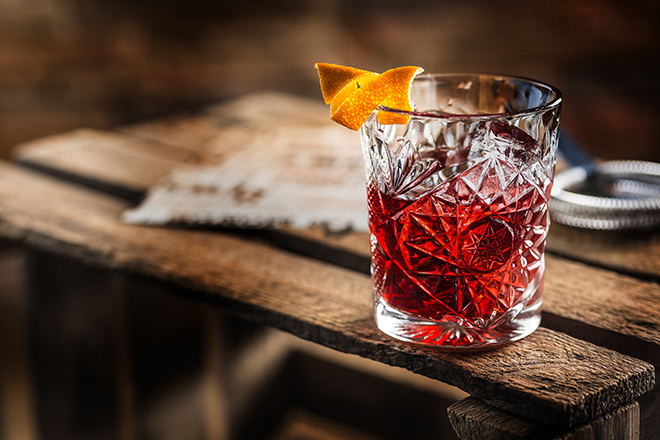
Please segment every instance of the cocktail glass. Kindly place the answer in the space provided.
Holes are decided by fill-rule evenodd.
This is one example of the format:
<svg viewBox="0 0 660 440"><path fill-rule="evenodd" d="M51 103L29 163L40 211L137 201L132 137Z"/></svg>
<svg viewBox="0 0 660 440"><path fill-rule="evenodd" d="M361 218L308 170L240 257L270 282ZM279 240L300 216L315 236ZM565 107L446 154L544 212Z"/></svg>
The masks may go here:
<svg viewBox="0 0 660 440"><path fill-rule="evenodd" d="M478 74L424 75L417 76L411 87L412 112L381 107L369 117L360 130L366 168L373 285L376 323L386 334L405 341L456 349L470 349L497 345L517 340L533 332L540 324L544 270L544 249L549 223L548 204L555 168L561 100L561 93L552 86L523 78ZM411 116L407 125L379 124L379 113L401 113Z"/></svg>

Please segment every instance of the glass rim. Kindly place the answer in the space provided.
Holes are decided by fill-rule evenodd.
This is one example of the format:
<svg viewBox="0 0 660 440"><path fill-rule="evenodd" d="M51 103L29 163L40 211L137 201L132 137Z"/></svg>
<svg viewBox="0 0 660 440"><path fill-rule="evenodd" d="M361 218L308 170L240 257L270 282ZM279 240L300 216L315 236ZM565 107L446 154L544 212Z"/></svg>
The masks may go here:
<svg viewBox="0 0 660 440"><path fill-rule="evenodd" d="M417 118L443 119L447 120L454 119L491 119L501 117L507 117L518 116L537 113L559 107L563 100L562 94L559 89L549 84L521 76L501 74L481 73L424 73L415 77L412 84L415 84L415 81L428 80L435 78L486 77L496 79L521 81L552 92L555 96L546 104L521 110L510 112L488 113L477 113L473 114L463 113L429 112L411 111L396 109L381 105L375 110L385 112L405 115Z"/></svg>

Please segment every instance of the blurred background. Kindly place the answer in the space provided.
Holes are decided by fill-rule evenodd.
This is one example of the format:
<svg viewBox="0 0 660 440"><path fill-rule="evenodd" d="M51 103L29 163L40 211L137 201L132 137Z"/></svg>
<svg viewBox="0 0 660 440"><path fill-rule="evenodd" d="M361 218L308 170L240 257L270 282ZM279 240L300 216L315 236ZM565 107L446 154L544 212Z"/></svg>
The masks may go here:
<svg viewBox="0 0 660 440"><path fill-rule="evenodd" d="M179 110L194 108L253 90L272 89L319 98L318 80L313 65L318 61L338 63L378 71L405 64L421 65L429 72L478 71L519 75L547 81L561 89L565 98L563 127L591 152L603 158L643 158L660 161L660 148L653 132L660 112L658 46L660 3L653 0L415 0L254 0L247 2L219 0L84 0L0 0L0 156L7 157L12 144L81 126L105 128Z"/></svg>
<svg viewBox="0 0 660 440"><path fill-rule="evenodd" d="M640 159L660 161L660 143L656 134L660 112L659 62L660 2L651 0L254 0L247 2L219 0L0 0L0 159L10 160L12 145L83 126L102 129L183 111L189 111L252 91L271 89L321 99L314 63L319 61L349 65L379 72L399 65L419 65L429 72L478 71L526 76L553 84L564 93L562 126L592 155L606 159ZM224 439L231 419L247 432L240 438L260 438L259 425L277 424L276 439L352 439L401 438L392 409L403 402L422 403L428 414L409 414L408 425L450 439L445 406L462 397L462 393L392 371L325 353L310 355L283 334L242 324L207 307L192 304L142 285L140 295L130 295L133 284L121 287L133 303L100 293L91 269L59 264L45 255L29 255L7 243L0 243L0 439ZM29 331L49 335L48 321L54 317L68 324L68 333L55 337L37 358L30 358L25 345ZM52 277L30 282L44 293L42 308L26 303L24 268L50 268ZM217 382L222 356L240 350L242 354L232 367L239 378L228 385ZM58 279L77 276L79 293L58 290ZM269 387L270 400L260 400L247 378ZM243 407L229 407L219 396L227 393L236 397ZM340 395L351 390L366 391L348 400ZM265 362L279 367L270 371L254 371ZM227 336L227 328L239 329L240 337ZM26 329L27 321L44 324L36 329ZM366 407L373 409L375 420L363 413Z"/></svg>

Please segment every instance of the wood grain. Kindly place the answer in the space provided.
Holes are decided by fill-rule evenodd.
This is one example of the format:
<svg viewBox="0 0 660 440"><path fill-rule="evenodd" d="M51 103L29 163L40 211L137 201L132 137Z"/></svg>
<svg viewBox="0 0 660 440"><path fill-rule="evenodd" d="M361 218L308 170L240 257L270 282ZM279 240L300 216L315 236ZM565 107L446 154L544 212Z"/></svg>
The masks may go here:
<svg viewBox="0 0 660 440"><path fill-rule="evenodd" d="M483 439L496 440L588 440L592 439L611 440L639 440L639 405L635 402L616 409L610 413L582 426L568 430L545 426L493 407L473 397L469 397L448 407L449 417L454 428L461 440L479 440Z"/></svg>
<svg viewBox="0 0 660 440"><path fill-rule="evenodd" d="M607 233L577 230L553 224L548 244L547 271L545 286L544 325L645 360L660 366L660 310L659 289L657 284L634 279L595 267L609 268L643 279L657 280L660 247L657 233L633 234ZM17 150L17 156L23 164L136 201L154 180L154 176L164 176L174 163L188 160L186 154L203 155L203 145L207 137L221 132L225 125L273 123L279 118L300 117L299 109L304 109L309 124L321 124L326 115L308 100L277 94L251 96L240 100L240 106L227 105L213 106L204 116L168 118L120 128L121 142L110 142L113 147L89 148L102 143L103 133L89 130L81 130L55 137L57 154L51 154L50 141L25 144ZM248 235L266 240L280 248L366 273L369 267L368 236L364 234L330 232L319 228L306 230L254 231ZM255 107L266 99L272 101L279 110L274 112L264 108L255 112ZM654 419L658 404L649 409L644 404L645 426ZM589 262L590 266L555 258L553 254ZM172 161L158 160L164 156ZM144 170L143 174L136 174L136 170ZM117 139L111 132L109 139ZM172 156L172 145L176 154Z"/></svg>
<svg viewBox="0 0 660 440"><path fill-rule="evenodd" d="M541 329L522 341L491 351L455 354L398 342L386 337L376 329L372 319L370 279L367 275L285 252L246 237L238 237L219 232L141 227L123 224L118 220L120 212L128 206L123 201L0 163L0 234L45 251L109 269L135 274L164 283L173 291L215 304L259 323L282 329L302 338L333 348L408 369L414 372L455 385L469 393L499 407L541 422L570 426L582 424L638 397L653 387L655 370L647 363L548 329Z"/></svg>
<svg viewBox="0 0 660 440"><path fill-rule="evenodd" d="M149 141L154 141L164 145L173 146L187 150L192 153L199 152L208 140L214 137L221 129L217 118L208 116L201 114L180 114L118 127L115 132L129 135L133 137Z"/></svg>
<svg viewBox="0 0 660 440"><path fill-rule="evenodd" d="M247 125L273 124L288 118L295 118L312 126L328 124L327 108L321 103L313 100L275 92L263 92L252 94L230 101L208 107L199 115L183 115L117 128L124 135L118 138L116 133L79 130L22 144L15 149L15 159L21 164L96 186L118 195L128 195L136 201L159 177L164 176L174 164L204 156L203 144L228 125ZM631 233L581 230L553 223L549 233L547 249L550 253L651 280L660 280L660 230ZM326 236L320 231L293 231L288 236L315 235L315 239L333 247L360 251L352 244L366 241L364 236Z"/></svg>
<svg viewBox="0 0 660 440"><path fill-rule="evenodd" d="M551 227L547 245L549 251L559 255L640 277L657 281L660 280L660 230L634 232L604 231L583 230L562 225L555 222Z"/></svg>
<svg viewBox="0 0 660 440"><path fill-rule="evenodd" d="M107 192L131 199L138 199L147 187L165 174L172 166L192 159L194 155L190 150L111 132L88 129L79 129L67 133L46 137L20 145L14 151L14 158L25 165L53 175L64 177L85 184L92 184Z"/></svg>
<svg viewBox="0 0 660 440"><path fill-rule="evenodd" d="M660 288L657 283L640 280L599 268L565 260L554 255L559 247L573 258L582 255L584 260L624 272L660 273L660 254L656 259L653 252L660 252L660 241L654 235L634 236L624 240L592 231L580 232L553 224L550 235L545 282L545 317L552 327L579 337L589 337L591 341L637 356L660 366ZM130 133L140 133L140 139L87 130L81 130L18 147L16 154L19 162L40 169L56 169L58 175L96 187L132 188L136 195L144 193L157 176L165 175L175 160L185 160L186 153L166 147L161 151L143 139L159 137L156 122L146 122L143 130L139 125L131 126ZM367 233L331 232L320 228L303 230L257 231L250 233L265 239L279 247L302 255L306 255L365 273L369 271L369 239ZM209 111L225 122L244 123L249 120L270 121L278 117L290 117L299 108L310 106L309 121L318 121L322 115L312 112L317 106L304 99L274 93L270 95L253 95L241 100L235 111L230 113L227 105L218 106ZM250 114L260 100L272 100L280 110L279 116L262 111ZM195 132L200 128L187 121L179 122L175 120L169 123L178 130ZM117 139L111 148L90 148L95 142L106 138ZM208 135L211 126L207 120L202 136L192 133L191 138L200 139ZM562 240L562 245L549 246ZM167 160L157 159L164 155ZM637 271L629 270L634 265ZM114 153L114 159L107 159Z"/></svg>
<svg viewBox="0 0 660 440"><path fill-rule="evenodd" d="M654 345L660 349L660 286L653 282L647 282L584 264L548 256L547 261L544 297L544 307L551 313L573 320L588 323L597 327L636 338Z"/></svg>

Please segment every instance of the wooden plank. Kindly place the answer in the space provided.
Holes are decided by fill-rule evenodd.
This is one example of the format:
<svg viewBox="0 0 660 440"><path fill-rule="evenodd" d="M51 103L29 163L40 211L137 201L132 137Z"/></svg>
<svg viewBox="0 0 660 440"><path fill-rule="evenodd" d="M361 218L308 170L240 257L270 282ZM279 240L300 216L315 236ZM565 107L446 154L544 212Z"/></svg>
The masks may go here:
<svg viewBox="0 0 660 440"><path fill-rule="evenodd" d="M192 153L199 152L205 144L218 133L222 129L217 118L203 115L182 114L156 119L118 127L115 131L124 134L141 139L181 148L188 150Z"/></svg>
<svg viewBox="0 0 660 440"><path fill-rule="evenodd" d="M649 361L656 366L660 365L660 293L657 285L653 283L641 283L615 274L576 263L570 263L548 255L545 288L544 325ZM255 233L282 248L304 255L308 255L365 273L369 271L368 234L338 233L317 228L308 230L260 231ZM97 134L78 131L71 134L72 139L67 150L58 156L60 171L67 169L74 178L81 173L86 180L103 179L102 185L119 187L126 186L126 181L134 176L131 167L118 166L105 168L105 174L95 174L105 161L102 152L96 157L90 156L98 150L93 149L81 154L78 150L86 148L86 143L75 140L87 137L93 139ZM166 173L170 164L151 159L159 156L164 152L156 148L142 149L143 154L130 156L136 168L155 171L151 174ZM629 249L619 255L614 249L615 244L610 244L612 260L628 255L628 261L634 261L635 248L641 246L641 250L653 256L647 241L640 237L630 237L618 246ZM24 163L38 163L53 166L41 160L40 151L49 149L46 143L42 147L34 149L22 147L19 156ZM563 273L582 272L584 277L573 280L586 295L574 295L573 284L565 283ZM117 148L141 150L142 141L126 138L124 142L117 144ZM595 241L599 246L595 255L599 255L603 250L604 243L616 243L616 240L601 239ZM640 258L650 265L657 264L660 258ZM570 246L575 249L589 249L589 234L585 233L587 245L583 246ZM136 192L145 191L147 183L145 178L140 189L135 188ZM245 120L247 109L236 113ZM152 123L148 123L146 133L153 133ZM581 243L579 234L573 237L573 243ZM618 293L629 290L636 293L632 296ZM89 161L79 162L79 157L86 157ZM608 288L609 284L616 285L617 289ZM88 166L84 173L81 167ZM149 176L148 171L141 176ZM133 128L139 131L139 125Z"/></svg>
<svg viewBox="0 0 660 440"><path fill-rule="evenodd" d="M627 278L578 264L568 263L548 255L548 271L546 276L544 325L649 361L655 365L659 365L660 350L657 343L660 326L658 322L660 316L657 284L629 282ZM576 230L553 224L549 240L549 250L573 258L577 258L638 276L655 279L660 258L655 257L660 248L657 244L659 233L623 234ZM62 151L57 163L61 172L70 172L68 177L99 187L125 187L125 181L135 177L134 169L149 170L154 168L157 174L165 174L170 166L157 159L165 151L158 148L141 148L142 140L117 144L116 149L139 150L146 154L130 155L131 166L118 165L110 169L104 166L109 163L104 156L104 150L88 149L75 142L69 142L69 149ZM364 272L368 271L368 238L367 234L331 233L322 229L312 229L301 231L258 231L258 235L283 248L305 255L309 255ZM235 112L227 112L227 106L216 107L216 114L222 121L245 124L254 121L271 121L278 117L295 115L297 105L306 102L277 95L267 99L279 100L282 110L279 116L263 111L253 114L254 105L264 100L255 95L247 99ZM181 139L201 137L192 123L172 121L163 128L153 121L125 130L143 138L163 141L178 131ZM563 273L580 271L586 275L577 281L585 295L575 295L570 283L563 283ZM51 171L52 165L28 148L20 148L27 153L19 156L24 163L34 162ZM146 178L141 189L133 189L135 199L150 184ZM618 292L633 289L635 300ZM310 113L310 122L326 116ZM612 283L622 290L618 291L607 288ZM97 171L105 168L106 175ZM109 179L107 172L114 173ZM82 136L75 132L71 135Z"/></svg>
<svg viewBox="0 0 660 440"><path fill-rule="evenodd" d="M634 338L633 343L627 338L600 337L598 342L615 349L634 349L634 354L660 366L660 290L656 283L639 281L604 270L577 263L566 261L548 254L544 308L553 327L579 336L587 331L586 326ZM120 159L113 160L115 167L103 166L109 153L92 149L82 153L99 133L84 131L70 133L71 141L65 152L60 146L68 136L62 134L50 153L47 140L40 142L33 148L27 145L19 148L17 156L22 163L54 167L75 177L81 175L85 180L97 179L101 185L122 187L131 186L138 192L146 191L151 176L165 174L172 163L154 159L164 153L157 148L141 149L142 141L123 137L124 142L117 144L113 152L121 150L140 150L141 154L130 155L131 166L123 166ZM363 233L338 233L316 228L306 230L260 231L254 233L285 249L365 272L369 271L369 237ZM657 249L648 243L653 242L653 236L646 239L642 237L629 237L625 240L607 240L601 237L591 252L595 255L606 254L604 250L605 243L610 243L609 262L621 261L615 265L621 269L625 261L645 261L644 272L652 272L654 265L660 265L660 256L652 258ZM571 248L585 254L590 247L589 233L573 235ZM135 179L134 168L146 171L140 175L141 182L138 186L129 179ZM564 273L583 273L584 277L565 279ZM52 165L44 159L57 156L59 162ZM589 294L575 295L575 288ZM99 169L104 169L103 174L96 174ZM622 296L621 291L632 292ZM616 246L624 250L617 253ZM86 144L80 139L89 139ZM126 154L123 160L129 160ZM85 156L85 161L78 160Z"/></svg>
<svg viewBox="0 0 660 440"><path fill-rule="evenodd" d="M657 283L644 281L580 263L557 258L547 255L547 268L544 290L544 310L542 324L549 328L562 331L588 341L647 361L653 364L656 368L660 367L660 287ZM660 432L660 388L656 387L653 391L640 400L643 439L652 438Z"/></svg>
<svg viewBox="0 0 660 440"><path fill-rule="evenodd" d="M0 163L0 234L52 253L70 257L89 264L135 274L165 283L176 292L216 304L242 316L332 348L370 358L452 384L496 406L542 422L573 426L586 422L638 397L654 387L654 370L650 364L544 328L522 341L490 351L471 353L449 353L392 340L376 329L372 318L371 283L367 275L274 249L257 241L217 232L132 226L119 222L119 213L128 206L123 201Z"/></svg>
<svg viewBox="0 0 660 440"><path fill-rule="evenodd" d="M639 406L636 402L625 405L585 425L569 430L546 426L493 407L476 398L469 397L448 407L449 418L456 432L461 440L480 440L484 439L495 440L580 440L602 439L600 440L638 440L640 432Z"/></svg>
<svg viewBox="0 0 660 440"><path fill-rule="evenodd" d="M627 344L637 344L628 348L636 348L636 355L644 358L648 361L660 366L660 287L657 283L644 281L581 263L548 256L546 264L546 276L544 286L544 310L551 314L562 318L565 325L570 320L577 331L579 323L599 329L611 339L614 335L624 335L620 340L611 340L608 344L616 344L615 349L625 351ZM545 321L557 320L549 315Z"/></svg>
<svg viewBox="0 0 660 440"><path fill-rule="evenodd" d="M660 279L660 230L637 233L616 233L604 231L591 231L567 227L554 223L550 230L547 247L549 252L620 271L657 280ZM290 118L294 118L311 125L317 124L321 125L329 123L327 109L320 101L285 94L264 92L248 95L232 101L208 107L205 113L216 118L221 124L236 123L252 125L270 124Z"/></svg>
<svg viewBox="0 0 660 440"><path fill-rule="evenodd" d="M255 93L233 101L209 107L204 114L198 116L176 117L118 128L124 135L86 130L76 131L23 144L15 149L15 158L19 163L98 187L111 193L126 196L133 200L139 199L158 178L164 175L176 163L182 163L195 157L180 152L193 150L203 155L203 144L214 134L221 133L223 126L234 124L248 125L269 124L288 118L298 118L311 125L327 123L327 109L321 104L312 100L279 93ZM550 229L547 252L655 281L660 279L660 230L632 233L580 230L553 223ZM341 236L324 234L323 230L311 231L295 231L286 235L307 238L312 234L315 240L335 249L356 251L355 243L364 243L365 237L347 235ZM174 155L168 145L177 145ZM108 142L113 144L111 150L107 146Z"/></svg>
<svg viewBox="0 0 660 440"><path fill-rule="evenodd" d="M551 226L547 245L548 250L558 255L608 268L640 277L655 280L660 280L660 230L634 232L600 231L579 229L561 225L555 222Z"/></svg>
<svg viewBox="0 0 660 440"><path fill-rule="evenodd" d="M17 162L38 170L84 184L92 185L110 193L134 200L139 199L149 185L167 173L172 166L186 161L192 158L194 153L182 148L140 139L128 135L89 129L80 129L43 138L20 145L14 150L14 157Z"/></svg>
<svg viewBox="0 0 660 440"><path fill-rule="evenodd" d="M205 114L225 124L256 125L276 124L293 119L303 124L313 126L327 126L329 122L329 108L323 104L322 99L316 100L289 94L271 91L265 91L248 94L230 101L208 106L204 111Z"/></svg>

